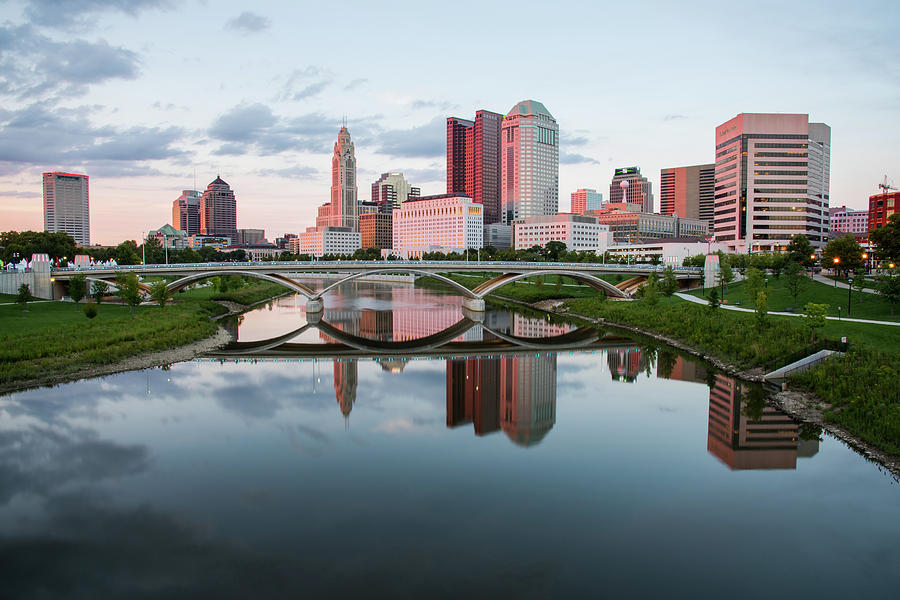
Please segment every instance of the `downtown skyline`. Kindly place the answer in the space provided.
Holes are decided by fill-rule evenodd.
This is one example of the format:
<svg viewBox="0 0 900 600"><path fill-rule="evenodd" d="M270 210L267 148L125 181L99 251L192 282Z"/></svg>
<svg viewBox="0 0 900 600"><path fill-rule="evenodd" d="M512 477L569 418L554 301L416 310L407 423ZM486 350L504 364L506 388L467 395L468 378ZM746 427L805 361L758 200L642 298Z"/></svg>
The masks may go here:
<svg viewBox="0 0 900 600"><path fill-rule="evenodd" d="M329 200L331 150L344 115L356 146L360 200L368 200L368 187L382 172L399 171L426 196L445 192L446 117L472 115L480 108L503 113L524 97L544 103L560 124L559 210L567 211L570 193L580 188L607 189L615 167L637 165L659 191L660 168L713 162L715 127L742 112L805 112L832 126L831 205L863 209L885 173L896 182L900 160L897 64L900 54L888 27L900 14L893 4L871 2L819 12L811 2L779 7L780 22L773 21L767 4L751 15L708 3L687 12L659 3L641 3L619 16L607 6L563 5L553 9L559 27L546 31L542 22L503 29L505 5L461 4L452 21L436 9L403 2L382 10L362 4L345 7L281 7L263 2L248 13L240 3L217 3L214 12L199 2L177 9L163 2L127 0L79 3L77 12L36 0L3 4L0 25L11 44L0 51L0 230L42 229L41 172L81 172L91 177L91 242L107 244L133 238L168 221L172 202L185 188L202 188L219 173L238 194L238 226L264 228L271 239L287 231L297 233L314 223L317 207ZM364 43L366 31L389 20L426 35L407 39L416 52ZM750 66L737 70L719 48L738 17ZM473 15L467 35L492 41L445 51L458 31L455 19ZM542 31L547 49L512 61L506 49L534 43ZM788 38L806 52L786 54L778 41ZM494 53L496 70L470 67ZM620 25L631 17L642 19L641 33ZM351 41L336 43L347 32Z"/></svg>

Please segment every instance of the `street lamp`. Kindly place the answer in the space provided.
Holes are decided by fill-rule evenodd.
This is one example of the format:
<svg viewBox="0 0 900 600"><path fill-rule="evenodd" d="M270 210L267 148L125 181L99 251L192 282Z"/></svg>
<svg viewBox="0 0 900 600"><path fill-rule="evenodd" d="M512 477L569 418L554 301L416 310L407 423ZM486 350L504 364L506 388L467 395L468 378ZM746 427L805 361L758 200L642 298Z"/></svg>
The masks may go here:
<svg viewBox="0 0 900 600"><path fill-rule="evenodd" d="M834 265L834 274L833 272L834 278L834 286L836 289L837 279L838 265L840 261L839 257L834 257L833 261Z"/></svg>

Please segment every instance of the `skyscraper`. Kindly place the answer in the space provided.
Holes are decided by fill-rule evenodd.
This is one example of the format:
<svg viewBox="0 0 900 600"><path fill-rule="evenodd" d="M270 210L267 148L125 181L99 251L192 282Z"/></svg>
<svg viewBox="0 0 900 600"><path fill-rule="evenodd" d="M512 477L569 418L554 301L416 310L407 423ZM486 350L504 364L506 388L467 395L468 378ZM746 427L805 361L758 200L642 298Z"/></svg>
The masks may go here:
<svg viewBox="0 0 900 600"><path fill-rule="evenodd" d="M558 214L559 146L559 128L556 121L543 104L532 100L524 100L512 107L504 119L501 126L501 219L504 224L510 224L515 220L532 216Z"/></svg>
<svg viewBox="0 0 900 600"><path fill-rule="evenodd" d="M485 110L477 110L474 122L450 116L447 120L447 193L461 193L472 197L475 201L484 205L485 224L495 223L500 221L500 131L503 115Z"/></svg>
<svg viewBox="0 0 900 600"><path fill-rule="evenodd" d="M665 215L672 215L676 214L680 217L696 218L708 222L712 231L714 205L715 164L709 164L661 169L660 212Z"/></svg>
<svg viewBox="0 0 900 600"><path fill-rule="evenodd" d="M87 175L74 174L58 172L45 172L43 176L43 198L44 230L48 232L63 232L69 234L77 244L84 246L90 245L89 194L89 179Z"/></svg>
<svg viewBox="0 0 900 600"><path fill-rule="evenodd" d="M338 138L334 146L334 152L332 160L331 213L331 226L349 227L353 231L358 231L358 217L355 149L347 128L343 125L339 132Z"/></svg>
<svg viewBox="0 0 900 600"><path fill-rule="evenodd" d="M615 169L613 178L610 185L609 202L614 203L620 203L624 202L641 205L641 212L652 213L654 202L651 182L641 175L640 168L636 166Z"/></svg>
<svg viewBox="0 0 900 600"><path fill-rule="evenodd" d="M816 248L824 246L827 237L830 176L830 126L820 123L810 123L807 114L761 114L743 113L716 127L715 209L714 214L715 241L723 243L732 249L742 251L780 250L785 248L793 235L804 234Z"/></svg>
<svg viewBox="0 0 900 600"><path fill-rule="evenodd" d="M236 197L229 185L217 175L217 178L210 183L201 198L200 217L200 235L206 235L229 236L234 243L237 238L236 215Z"/></svg>
<svg viewBox="0 0 900 600"><path fill-rule="evenodd" d="M595 189L579 189L570 194L570 212L583 215L589 210L598 210L602 208L603 202L603 198L601 193L597 193Z"/></svg>
<svg viewBox="0 0 900 600"><path fill-rule="evenodd" d="M183 190L182 195L173 202L172 217L172 226L176 229L183 231L189 236L200 234L200 219L201 201L202 197L201 192L194 190Z"/></svg>
<svg viewBox="0 0 900 600"><path fill-rule="evenodd" d="M371 199L373 203L377 204L379 213L390 213L402 203L413 197L419 197L421 194L420 188L411 186L402 173L396 172L391 173L384 173L372 184Z"/></svg>

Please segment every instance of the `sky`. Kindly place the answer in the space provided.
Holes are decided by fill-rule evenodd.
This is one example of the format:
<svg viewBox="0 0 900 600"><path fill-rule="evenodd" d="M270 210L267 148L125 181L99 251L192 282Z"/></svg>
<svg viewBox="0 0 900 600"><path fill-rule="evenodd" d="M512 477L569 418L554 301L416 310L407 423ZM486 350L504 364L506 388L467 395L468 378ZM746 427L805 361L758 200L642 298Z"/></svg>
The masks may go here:
<svg viewBox="0 0 900 600"><path fill-rule="evenodd" d="M885 175L900 186L900 2L767 2L468 2L244 2L193 0L0 0L0 230L42 230L41 172L64 171L90 175L91 243L114 244L170 222L172 201L186 188L204 189L218 174L232 186L238 201L238 228L264 228L269 239L313 225L317 207L329 199L331 152L344 117L356 148L360 200L369 200L371 183L384 171L401 171L427 195L445 192L445 117L472 118L478 108L504 113L524 98L542 101L560 125L560 211L568 210L571 191L591 187L607 195L614 167L638 166L651 181L658 206L660 168L714 162L714 127L741 112L803 113L832 127L831 204L863 209Z"/></svg>

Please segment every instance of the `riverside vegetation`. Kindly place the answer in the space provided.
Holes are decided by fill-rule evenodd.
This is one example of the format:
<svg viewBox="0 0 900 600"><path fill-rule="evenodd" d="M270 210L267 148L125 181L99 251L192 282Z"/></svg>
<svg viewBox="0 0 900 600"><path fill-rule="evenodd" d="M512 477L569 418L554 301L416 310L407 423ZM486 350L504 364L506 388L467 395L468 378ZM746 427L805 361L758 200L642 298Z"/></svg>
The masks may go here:
<svg viewBox="0 0 900 600"><path fill-rule="evenodd" d="M56 302L31 303L26 314L19 306L11 305L0 306L0 319L4 323L0 338L0 387L13 388L18 384L39 383L43 380L59 381L76 377L87 369L111 364L142 354L176 348L209 337L217 331L217 324L210 318L226 313L228 309L213 300L222 300L249 305L283 293L283 286L267 283L248 283L239 277L230 276L211 285L189 290L175 295L176 302L163 307L139 306L105 303L89 311L73 310L72 304Z"/></svg>

